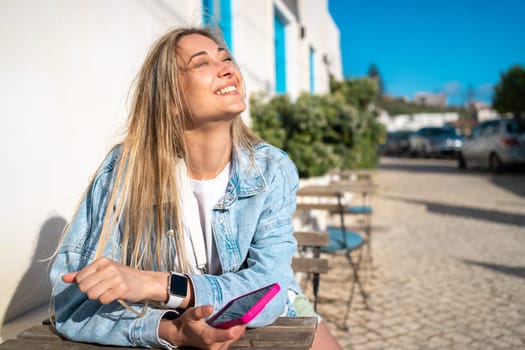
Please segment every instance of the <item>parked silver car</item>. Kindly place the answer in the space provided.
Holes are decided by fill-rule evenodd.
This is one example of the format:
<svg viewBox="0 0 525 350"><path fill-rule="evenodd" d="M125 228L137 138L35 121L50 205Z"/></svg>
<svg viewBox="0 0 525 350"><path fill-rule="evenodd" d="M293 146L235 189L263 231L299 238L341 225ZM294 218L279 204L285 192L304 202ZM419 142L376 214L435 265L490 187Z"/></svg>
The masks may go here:
<svg viewBox="0 0 525 350"><path fill-rule="evenodd" d="M400 131L388 132L387 137L385 143L381 147L381 153L386 155L401 156L407 155L409 152L409 137L414 132L406 130L402 130Z"/></svg>
<svg viewBox="0 0 525 350"><path fill-rule="evenodd" d="M511 119L497 119L483 122L477 125L472 131L472 135L465 143L458 154L458 167L463 169L472 166L479 166L488 167L495 172L499 171L506 166L521 164L525 164L525 120Z"/></svg>
<svg viewBox="0 0 525 350"><path fill-rule="evenodd" d="M426 157L433 156L456 156L457 151L460 149L463 143L463 136L456 133L454 128L445 126L446 127L425 127L421 128L416 132L410 135L409 140L409 151L412 156L422 156Z"/></svg>

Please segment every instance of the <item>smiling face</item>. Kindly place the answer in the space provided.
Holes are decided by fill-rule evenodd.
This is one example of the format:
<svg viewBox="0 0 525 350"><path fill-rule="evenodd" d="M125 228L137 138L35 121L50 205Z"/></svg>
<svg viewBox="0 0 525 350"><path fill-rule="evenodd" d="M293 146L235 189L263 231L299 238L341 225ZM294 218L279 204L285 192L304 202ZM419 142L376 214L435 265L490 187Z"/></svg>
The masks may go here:
<svg viewBox="0 0 525 350"><path fill-rule="evenodd" d="M206 36L198 34L190 34L179 39L177 52L179 64L181 68L181 80L184 98L197 126L205 122L230 120L246 109L244 88L240 71L233 61L228 51Z"/></svg>

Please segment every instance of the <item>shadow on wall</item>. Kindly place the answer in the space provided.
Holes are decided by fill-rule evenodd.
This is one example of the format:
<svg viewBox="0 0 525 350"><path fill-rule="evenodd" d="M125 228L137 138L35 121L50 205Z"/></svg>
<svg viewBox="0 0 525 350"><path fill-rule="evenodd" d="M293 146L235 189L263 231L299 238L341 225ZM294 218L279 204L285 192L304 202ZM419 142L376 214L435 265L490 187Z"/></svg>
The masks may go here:
<svg viewBox="0 0 525 350"><path fill-rule="evenodd" d="M40 230L37 246L32 258L31 264L25 273L11 299L4 316L4 323L17 317L45 303L50 301L51 285L48 276L48 269L49 261L41 261L48 258L54 253L63 230L67 223L65 219L61 217L50 217L43 225Z"/></svg>

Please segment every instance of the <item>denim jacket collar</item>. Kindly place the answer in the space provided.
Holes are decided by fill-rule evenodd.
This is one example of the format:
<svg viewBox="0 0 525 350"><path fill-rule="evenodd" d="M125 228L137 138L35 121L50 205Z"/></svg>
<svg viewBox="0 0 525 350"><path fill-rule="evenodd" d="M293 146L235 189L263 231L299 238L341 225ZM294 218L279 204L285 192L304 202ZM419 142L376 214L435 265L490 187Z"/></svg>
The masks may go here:
<svg viewBox="0 0 525 350"><path fill-rule="evenodd" d="M268 186L260 169L256 163L250 159L250 155L248 150L239 147L234 149L232 153L232 173L223 201L217 204L214 209L229 209L238 198L249 197L267 190ZM246 164L248 166L240 166Z"/></svg>

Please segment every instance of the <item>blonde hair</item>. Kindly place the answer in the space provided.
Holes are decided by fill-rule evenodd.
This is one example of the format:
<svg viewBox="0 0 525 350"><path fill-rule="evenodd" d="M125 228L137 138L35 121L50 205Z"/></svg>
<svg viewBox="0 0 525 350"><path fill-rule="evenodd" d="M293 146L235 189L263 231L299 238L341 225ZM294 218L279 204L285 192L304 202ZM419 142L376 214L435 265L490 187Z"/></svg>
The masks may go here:
<svg viewBox="0 0 525 350"><path fill-rule="evenodd" d="M193 34L206 36L227 50L221 35L208 28L178 28L169 31L155 42L148 54L135 81L135 89L131 105L126 134L121 144L121 154L117 174L105 213L95 258L101 257L117 225L123 227L120 252L121 263L134 268L147 270L172 271L175 267L172 255L166 253L170 247L163 247L168 229L173 227L177 254L177 267L180 272L188 273L192 271L186 255L175 167L179 159L183 159L188 165L188 151L183 134L185 125L192 117L186 104L181 86L180 75L184 67L178 64L178 42L182 37ZM244 123L239 115L234 118L231 129L234 151L239 151L239 148L248 149L253 163L253 146L261 141ZM129 308L126 303L121 301L123 305Z"/></svg>

